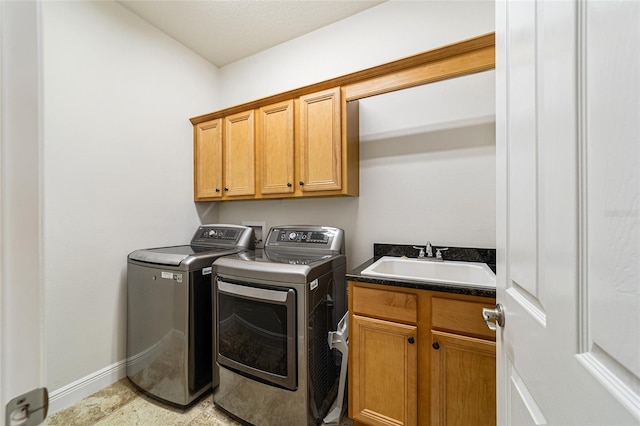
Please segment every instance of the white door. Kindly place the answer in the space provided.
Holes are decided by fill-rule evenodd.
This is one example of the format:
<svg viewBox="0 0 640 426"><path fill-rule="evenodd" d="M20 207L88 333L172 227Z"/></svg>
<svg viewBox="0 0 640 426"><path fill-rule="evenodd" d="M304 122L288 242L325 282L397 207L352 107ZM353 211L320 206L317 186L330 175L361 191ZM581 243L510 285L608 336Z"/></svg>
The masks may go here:
<svg viewBox="0 0 640 426"><path fill-rule="evenodd" d="M0 379L0 424L24 424L23 411L6 410L6 405L16 397L43 386L44 381L42 321L43 313L41 266L41 231L40 172L39 61L39 41L38 4L32 1L18 2L1 1L0 6L0 132ZM42 411L42 393L28 395L20 406L29 405L32 422ZM6 422L6 414L13 414L12 422Z"/></svg>
<svg viewBox="0 0 640 426"><path fill-rule="evenodd" d="M500 1L496 3L497 151L497 211L498 287L497 300L505 309L505 326L498 329L498 425L640 425L640 82L640 1Z"/></svg>

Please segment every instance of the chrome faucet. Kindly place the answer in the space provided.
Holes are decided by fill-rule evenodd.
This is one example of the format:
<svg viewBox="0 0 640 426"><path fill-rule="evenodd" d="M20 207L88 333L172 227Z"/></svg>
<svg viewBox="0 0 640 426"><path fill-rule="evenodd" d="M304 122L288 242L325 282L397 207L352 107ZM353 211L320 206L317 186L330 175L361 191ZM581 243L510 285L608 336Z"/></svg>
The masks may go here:
<svg viewBox="0 0 640 426"><path fill-rule="evenodd" d="M418 259L433 258L433 250L430 241L427 241L425 247L417 246L413 246L413 248L418 249L420 250L418 255Z"/></svg>
<svg viewBox="0 0 640 426"><path fill-rule="evenodd" d="M448 250L448 248L436 248L436 255L434 259L433 252L433 248L429 240L426 244L424 247L420 246L412 246L416 249L419 249L418 260L422 260L443 261L442 252Z"/></svg>

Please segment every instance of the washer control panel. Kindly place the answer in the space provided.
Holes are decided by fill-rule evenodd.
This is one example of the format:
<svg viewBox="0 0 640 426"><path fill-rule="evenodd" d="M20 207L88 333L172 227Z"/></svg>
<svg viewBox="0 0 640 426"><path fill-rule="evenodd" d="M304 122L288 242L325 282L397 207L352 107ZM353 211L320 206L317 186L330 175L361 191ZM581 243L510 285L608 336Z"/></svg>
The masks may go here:
<svg viewBox="0 0 640 426"><path fill-rule="evenodd" d="M204 228L201 233L200 238L208 239L231 240L237 240L241 230L232 229L216 228L207 229L209 228Z"/></svg>
<svg viewBox="0 0 640 426"><path fill-rule="evenodd" d="M191 245L225 245L247 247L253 249L255 242L255 238L253 229L249 227L234 225L201 225L198 228L191 241Z"/></svg>

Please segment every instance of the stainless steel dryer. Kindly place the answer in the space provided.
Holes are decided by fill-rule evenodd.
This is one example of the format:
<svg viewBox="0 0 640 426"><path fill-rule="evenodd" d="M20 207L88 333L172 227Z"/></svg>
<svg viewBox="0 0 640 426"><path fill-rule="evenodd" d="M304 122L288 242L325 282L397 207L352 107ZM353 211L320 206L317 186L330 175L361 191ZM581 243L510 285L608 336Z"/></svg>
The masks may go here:
<svg viewBox="0 0 640 426"><path fill-rule="evenodd" d="M215 355L220 371L220 384L213 396L215 404L232 415L255 425L313 425L322 423L338 393L341 358L340 352L329 348L328 333L335 330L347 309L345 280L346 260L344 253L344 231L338 228L319 226L278 226L270 230L263 250L242 253L217 259L214 263L215 313L216 322Z"/></svg>
<svg viewBox="0 0 640 426"><path fill-rule="evenodd" d="M185 407L218 383L218 371L212 364L212 302L211 265L216 258L255 248L254 230L243 225L201 225L188 245L136 250L128 256L127 279L127 376L136 386L149 395L176 406Z"/></svg>

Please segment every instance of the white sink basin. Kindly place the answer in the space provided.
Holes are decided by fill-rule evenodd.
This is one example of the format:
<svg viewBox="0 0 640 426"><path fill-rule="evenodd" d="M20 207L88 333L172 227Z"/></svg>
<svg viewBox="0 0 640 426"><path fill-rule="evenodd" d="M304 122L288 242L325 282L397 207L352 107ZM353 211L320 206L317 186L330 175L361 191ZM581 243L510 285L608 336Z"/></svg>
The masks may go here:
<svg viewBox="0 0 640 426"><path fill-rule="evenodd" d="M382 277L459 285L469 285L496 288L495 274L486 264L473 262L441 261L419 260L412 258L405 258L384 256L361 272L363 276Z"/></svg>

